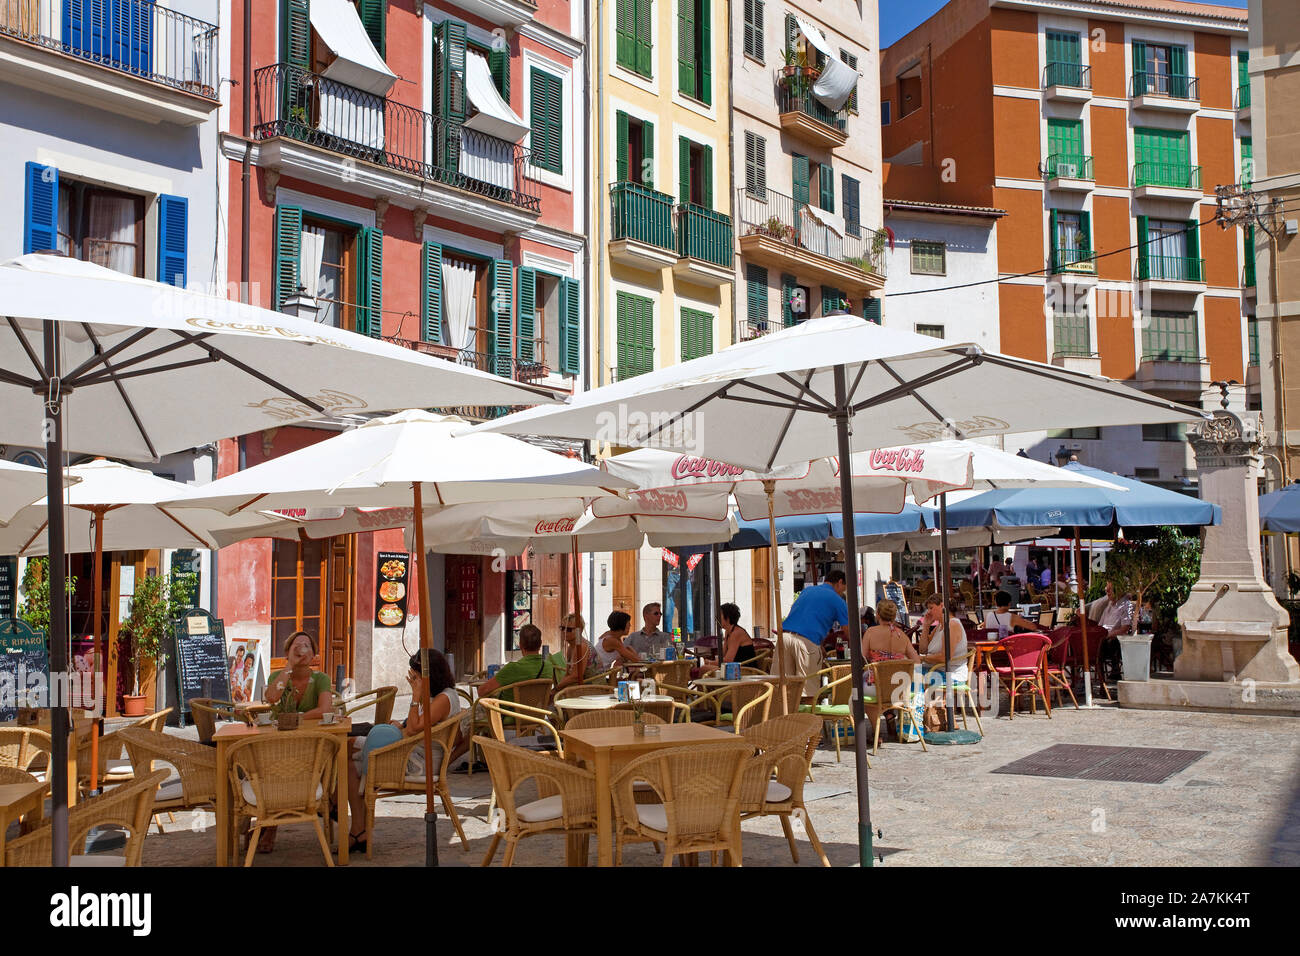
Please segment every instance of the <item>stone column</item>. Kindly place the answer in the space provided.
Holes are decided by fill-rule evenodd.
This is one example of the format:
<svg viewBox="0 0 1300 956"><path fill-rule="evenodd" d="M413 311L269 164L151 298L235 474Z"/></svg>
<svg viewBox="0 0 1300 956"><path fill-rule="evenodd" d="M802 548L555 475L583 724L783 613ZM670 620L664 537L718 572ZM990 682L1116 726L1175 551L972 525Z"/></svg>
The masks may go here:
<svg viewBox="0 0 1300 956"><path fill-rule="evenodd" d="M1258 481L1261 465L1258 419L1242 417L1228 410L1216 410L1213 418L1191 427L1188 437L1195 454L1203 498L1222 507L1222 524L1206 529L1200 577L1177 616L1183 632L1183 650L1175 662L1174 673L1178 680L1229 682L1251 679L1259 682L1300 683L1300 667L1287 650L1288 617L1262 575L1258 502Z"/></svg>

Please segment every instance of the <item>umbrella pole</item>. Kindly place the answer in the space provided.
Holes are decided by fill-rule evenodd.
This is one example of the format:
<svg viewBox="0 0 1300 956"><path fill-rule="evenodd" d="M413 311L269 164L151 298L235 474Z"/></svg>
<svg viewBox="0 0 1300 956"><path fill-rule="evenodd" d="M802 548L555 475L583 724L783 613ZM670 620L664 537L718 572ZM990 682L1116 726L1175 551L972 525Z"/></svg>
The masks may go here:
<svg viewBox="0 0 1300 956"><path fill-rule="evenodd" d="M93 608L94 674L98 676L100 663L100 653L102 602L102 570L104 539L103 528L107 508L94 508L95 526L95 545L93 565ZM98 790L99 734L100 723L97 718L93 723L91 731L91 747L90 792L94 792ZM106 707L100 714L106 712Z"/></svg>
<svg viewBox="0 0 1300 956"><path fill-rule="evenodd" d="M52 782L52 867L69 867L68 801L69 790L67 749L70 726L70 713L67 706L66 691L68 684L68 640L63 498L62 442L63 400L57 381L60 371L57 349L55 323L45 322L44 327L44 371L50 386L45 408L47 503L47 517L50 624L49 640L51 729L50 769Z"/></svg>
<svg viewBox="0 0 1300 956"><path fill-rule="evenodd" d="M437 845L436 824L437 817L434 801L433 775L431 761L433 752L430 715L431 709L430 683L431 667L432 625L429 606L429 596L423 523L422 488L420 481L413 483L414 501L415 536L417 552L417 585L419 591L421 665L423 708L423 732L426 763L425 784L426 806L425 820L426 828L426 867L439 866Z"/></svg>
<svg viewBox="0 0 1300 956"><path fill-rule="evenodd" d="M1080 582L1076 582L1076 593L1079 605L1078 611L1082 636L1083 654L1085 707L1093 707L1087 627L1088 621ZM1075 527L1074 546L1077 566L1079 553L1081 549L1079 528Z"/></svg>
<svg viewBox="0 0 1300 956"><path fill-rule="evenodd" d="M949 673L951 650L950 630L951 616L950 608L951 594L951 571L945 493L940 495L940 506L939 510L941 539L942 562L943 606L941 613L943 624L944 652L944 679L946 714L946 729L951 732L955 729L954 718L953 695L949 688ZM918 731L923 732L923 728Z"/></svg>
<svg viewBox="0 0 1300 956"><path fill-rule="evenodd" d="M779 583L777 540L774 512L774 480L764 480L763 484L767 499L769 516L769 566L768 570L769 590L772 598L775 615L772 622L773 628L777 636L777 651L779 662L778 673L781 683L779 713L784 716L787 712L786 695L784 689L787 674L786 669ZM722 660L722 649L720 648L718 660Z"/></svg>
<svg viewBox="0 0 1300 956"><path fill-rule="evenodd" d="M866 747L866 725L863 701L863 657L861 643L861 617L857 610L859 599L856 574L847 574L846 579L847 587L848 621L852 682L851 702L854 726L854 748L857 791L859 858L861 867L871 867L873 862L873 831L870 814L869 783ZM851 462L851 410L848 404L845 366L834 366L835 410L834 414L840 463ZM857 545L855 532L852 478L852 468L840 467L841 513L844 531L845 567L855 567L857 560Z"/></svg>

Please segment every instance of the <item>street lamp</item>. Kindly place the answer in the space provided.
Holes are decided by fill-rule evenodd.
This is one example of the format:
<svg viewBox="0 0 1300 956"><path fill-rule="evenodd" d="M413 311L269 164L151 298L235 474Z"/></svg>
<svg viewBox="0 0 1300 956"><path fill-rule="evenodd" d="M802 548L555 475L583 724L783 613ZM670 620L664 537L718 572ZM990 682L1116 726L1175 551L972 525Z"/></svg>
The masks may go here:
<svg viewBox="0 0 1300 956"><path fill-rule="evenodd" d="M316 297L306 295L306 287L300 284L292 295L286 298L281 311L289 315L315 322L320 310Z"/></svg>

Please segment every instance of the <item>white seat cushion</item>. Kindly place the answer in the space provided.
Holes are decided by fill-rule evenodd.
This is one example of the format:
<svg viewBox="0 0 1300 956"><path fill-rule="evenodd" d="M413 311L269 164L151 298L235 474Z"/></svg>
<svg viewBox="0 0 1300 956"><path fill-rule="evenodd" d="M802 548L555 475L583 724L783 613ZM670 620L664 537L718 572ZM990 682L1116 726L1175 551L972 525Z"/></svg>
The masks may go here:
<svg viewBox="0 0 1300 956"><path fill-rule="evenodd" d="M525 804L517 808L517 814L522 821L528 823L535 823L561 819L563 807L561 795L554 795Z"/></svg>
<svg viewBox="0 0 1300 956"><path fill-rule="evenodd" d="M641 825L658 832L666 833L668 829L666 810L663 804L658 803L654 804L640 804L636 806L638 818Z"/></svg>
<svg viewBox="0 0 1300 956"><path fill-rule="evenodd" d="M133 775L133 766L129 760L123 759L107 761L105 775L108 780L114 777L124 777Z"/></svg>
<svg viewBox="0 0 1300 956"><path fill-rule="evenodd" d="M257 802L253 788L250 780L241 780L241 793L246 803L255 806ZM315 793L315 799L320 800L323 794L322 786L318 782Z"/></svg>
<svg viewBox="0 0 1300 956"><path fill-rule="evenodd" d="M425 784L425 776L422 774L411 774L407 773L404 778L404 783L409 786L418 786L423 787ZM439 778L436 774L433 778L433 782L437 783Z"/></svg>
<svg viewBox="0 0 1300 956"><path fill-rule="evenodd" d="M184 798L182 782L179 776L173 776L164 781L159 787L155 797L155 803L165 803Z"/></svg>
<svg viewBox="0 0 1300 956"><path fill-rule="evenodd" d="M788 787L774 780L768 782L765 798L766 802L773 803L780 803L789 799L792 795L792 790Z"/></svg>
<svg viewBox="0 0 1300 956"><path fill-rule="evenodd" d="M69 864L73 867L126 867L126 857L107 854L91 854L89 855L72 855Z"/></svg>

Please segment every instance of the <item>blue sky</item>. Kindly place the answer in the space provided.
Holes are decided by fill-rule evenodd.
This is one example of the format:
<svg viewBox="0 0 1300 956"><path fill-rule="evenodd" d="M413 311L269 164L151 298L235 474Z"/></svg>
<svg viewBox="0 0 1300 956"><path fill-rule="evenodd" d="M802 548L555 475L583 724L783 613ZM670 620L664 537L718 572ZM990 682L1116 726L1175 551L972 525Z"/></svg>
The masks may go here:
<svg viewBox="0 0 1300 956"><path fill-rule="evenodd" d="M944 6L947 0L879 0L881 35L880 44L882 48L887 47L928 18ZM1243 8L1247 7L1247 0L1212 0L1216 4ZM1203 0L1193 0L1193 2L1203 2Z"/></svg>

